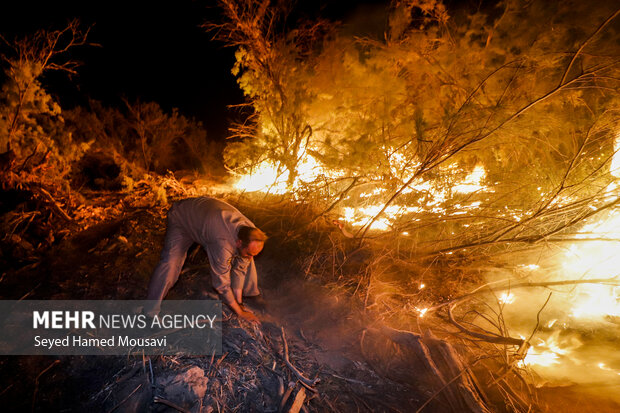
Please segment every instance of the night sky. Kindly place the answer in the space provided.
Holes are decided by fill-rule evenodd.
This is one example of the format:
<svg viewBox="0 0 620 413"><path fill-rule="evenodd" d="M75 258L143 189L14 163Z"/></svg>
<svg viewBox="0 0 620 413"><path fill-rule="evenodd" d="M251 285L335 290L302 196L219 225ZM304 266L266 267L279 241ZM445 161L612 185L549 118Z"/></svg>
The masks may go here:
<svg viewBox="0 0 620 413"><path fill-rule="evenodd" d="M62 29L72 18L79 18L85 28L90 26L91 30L88 40L102 47L83 47L73 50L72 57L83 62L76 77L70 80L64 75L49 73L43 79L43 84L60 102L63 108L86 104L89 97L110 106L122 106L122 99L158 102L167 111L177 107L182 114L203 122L211 139L220 140L225 138L230 119L240 120L241 115L226 106L243 102L243 96L230 72L234 59L234 50L212 40L200 25L206 21L221 21L221 16L214 0L178 0L166 2L142 1L33 1L13 2L11 11L0 14L0 31L8 40L42 29ZM361 29L360 34L379 34L385 21L385 2L380 0L309 0L297 2L297 18L322 16L335 20L342 20Z"/></svg>

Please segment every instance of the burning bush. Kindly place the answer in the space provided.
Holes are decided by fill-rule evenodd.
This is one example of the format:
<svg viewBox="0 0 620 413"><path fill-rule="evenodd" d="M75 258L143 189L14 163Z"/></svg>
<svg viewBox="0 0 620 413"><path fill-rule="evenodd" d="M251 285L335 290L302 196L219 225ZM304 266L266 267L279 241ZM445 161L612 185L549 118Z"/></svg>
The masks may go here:
<svg viewBox="0 0 620 413"><path fill-rule="evenodd" d="M284 8L269 8L265 2L222 0L221 5L229 20L217 27L220 38L237 48L237 61L233 69L254 113L247 122L232 129L235 139L225 149L225 160L238 176L235 185L240 190L281 194L296 202L321 206L311 217L344 220L343 234L353 239L351 247L333 241L324 254L317 253L307 264L308 272L349 285L357 293L365 285L365 304L383 302L387 315L403 312L427 317L441 308L459 334L504 346L497 357L506 361L506 373L514 370L536 340L549 341L520 363L535 365L533 355L549 351L559 358L577 348L574 340L566 339L569 344L554 348L561 329L575 321L564 318L556 327L543 314L558 307L544 289L563 288L589 296L584 285L605 284L605 296L615 310L598 313L615 318L618 279L614 268L607 266L603 274L595 277L584 246L596 239L609 247L615 240L598 220L617 217L620 200L617 193L618 107L618 11L609 6L575 2L509 1L467 12L464 8L451 13L439 2L414 1L392 2L384 38L351 37L352 27L342 31L337 24L323 21L294 25ZM450 274L460 281L449 291L435 295L422 291L425 275ZM508 315L512 300L524 296L510 290L512 285L531 290L527 315L522 311L518 321ZM372 246L367 271L346 272L361 246ZM585 356L580 360L609 376L620 371L617 360L598 366ZM485 277L491 283L468 293L464 290ZM560 268L558 262L572 262L572 269ZM584 267L565 254L566 247ZM517 400L515 410L529 408ZM510 394L509 384L499 391ZM503 379L490 377L493 384ZM457 311L460 302L469 303Z"/></svg>

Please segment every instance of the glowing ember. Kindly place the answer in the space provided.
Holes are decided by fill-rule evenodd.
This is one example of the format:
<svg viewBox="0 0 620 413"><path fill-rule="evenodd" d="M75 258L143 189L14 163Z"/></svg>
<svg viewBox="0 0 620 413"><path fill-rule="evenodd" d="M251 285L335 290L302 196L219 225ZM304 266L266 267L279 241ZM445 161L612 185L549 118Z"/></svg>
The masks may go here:
<svg viewBox="0 0 620 413"><path fill-rule="evenodd" d="M465 194L471 193L482 190L486 187L482 185L482 183L486 177L486 172L483 166L479 165L474 168L474 169L470 174L466 176L464 180L453 187L454 191Z"/></svg>
<svg viewBox="0 0 620 413"><path fill-rule="evenodd" d="M515 296L513 293L502 293L500 297L499 298L499 302L503 304L510 304L514 302L516 297Z"/></svg>
<svg viewBox="0 0 620 413"><path fill-rule="evenodd" d="M546 340L538 339L538 344L532 346L529 350L526 356L520 363L521 366L531 366L548 367L560 363L562 357L566 356L576 349L582 346L582 343L574 337L561 340L559 337L560 331L556 331L549 336Z"/></svg>
<svg viewBox="0 0 620 413"><path fill-rule="evenodd" d="M251 174L241 176L238 181L234 184L234 188L240 190L248 192L256 192L256 191L282 194L287 192L287 181L290 173L286 170L280 173L279 173L276 167L265 160L255 168Z"/></svg>
<svg viewBox="0 0 620 413"><path fill-rule="evenodd" d="M391 230L398 219L407 215L428 212L439 215L448 214L442 205L452 197L451 193L468 194L481 191L493 191L482 184L486 178L486 171L482 165L476 166L472 172L459 179L459 168L456 163L439 169L454 180L452 187L446 186L434 188L431 181L416 180L403 190L401 194L417 193L421 195L418 206L393 204L388 206L376 220L371 224L370 229L385 231ZM275 194L291 193L295 195L297 190L311 183L320 182L324 179L333 180L345 176L343 171L325 168L320 162L308 153L302 151L298 156L295 178L291 182L289 171L266 160L254 167L249 174L241 175L233 186L237 190L249 192L261 192ZM388 190L379 185L353 196L345 198L348 204L358 204L354 206L345 206L340 209L344 219L349 225L359 227L366 225L382 210ZM403 183L409 180L420 164L406 159L398 152L389 154L389 148L383 148L390 159L390 169L394 176ZM456 215L463 215L481 206L480 200L466 204L456 204L449 214ZM402 235L409 235L406 231Z"/></svg>

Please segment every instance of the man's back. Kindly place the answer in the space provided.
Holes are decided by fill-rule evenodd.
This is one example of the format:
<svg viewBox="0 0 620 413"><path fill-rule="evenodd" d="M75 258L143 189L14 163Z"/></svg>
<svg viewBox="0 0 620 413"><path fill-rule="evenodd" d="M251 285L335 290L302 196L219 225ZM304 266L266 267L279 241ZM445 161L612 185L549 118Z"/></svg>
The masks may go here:
<svg viewBox="0 0 620 413"><path fill-rule="evenodd" d="M210 197L199 197L184 199L174 204L174 213L179 221L195 241L206 247L209 245L224 243L234 247L237 237L238 231L240 226L247 226L254 227L254 224L235 208L226 202Z"/></svg>

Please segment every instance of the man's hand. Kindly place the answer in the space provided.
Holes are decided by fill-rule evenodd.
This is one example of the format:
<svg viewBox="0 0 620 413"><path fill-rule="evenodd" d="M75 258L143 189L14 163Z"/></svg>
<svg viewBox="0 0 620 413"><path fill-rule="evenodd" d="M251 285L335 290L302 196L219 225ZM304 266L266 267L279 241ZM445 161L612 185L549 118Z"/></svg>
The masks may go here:
<svg viewBox="0 0 620 413"><path fill-rule="evenodd" d="M260 321L252 312L246 311L245 310L238 313L238 315L239 317L247 321L254 323L260 323Z"/></svg>
<svg viewBox="0 0 620 413"><path fill-rule="evenodd" d="M235 299L231 289L228 294L221 294L220 296L223 302L230 307L231 310L239 317L247 321L254 323L260 323L260 321L252 312L248 311L241 307Z"/></svg>

